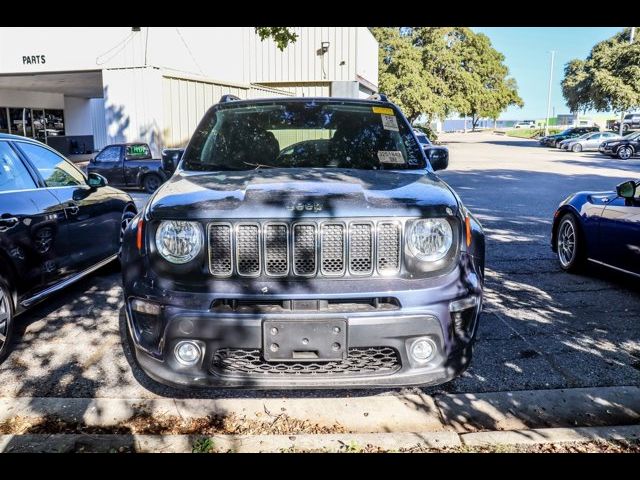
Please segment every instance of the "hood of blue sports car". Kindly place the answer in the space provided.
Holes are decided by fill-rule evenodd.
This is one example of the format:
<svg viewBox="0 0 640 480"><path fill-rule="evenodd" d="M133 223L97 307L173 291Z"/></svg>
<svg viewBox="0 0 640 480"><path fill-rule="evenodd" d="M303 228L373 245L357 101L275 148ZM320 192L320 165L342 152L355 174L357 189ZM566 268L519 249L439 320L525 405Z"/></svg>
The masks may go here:
<svg viewBox="0 0 640 480"><path fill-rule="evenodd" d="M200 172L178 172L156 192L149 204L148 215L153 219L268 218L390 216L444 216L458 211L457 199L446 183L433 173L422 170L390 171L380 170L332 169L277 169L273 168L244 171Z"/></svg>

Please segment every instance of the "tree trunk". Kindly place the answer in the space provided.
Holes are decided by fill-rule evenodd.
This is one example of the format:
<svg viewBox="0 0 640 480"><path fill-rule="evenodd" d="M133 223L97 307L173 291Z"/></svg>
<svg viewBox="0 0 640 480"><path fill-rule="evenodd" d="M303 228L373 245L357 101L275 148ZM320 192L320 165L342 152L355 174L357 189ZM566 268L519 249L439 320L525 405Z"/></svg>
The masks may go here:
<svg viewBox="0 0 640 480"><path fill-rule="evenodd" d="M479 122L480 118L478 116L472 115L472 131L476 131L476 127L478 122Z"/></svg>

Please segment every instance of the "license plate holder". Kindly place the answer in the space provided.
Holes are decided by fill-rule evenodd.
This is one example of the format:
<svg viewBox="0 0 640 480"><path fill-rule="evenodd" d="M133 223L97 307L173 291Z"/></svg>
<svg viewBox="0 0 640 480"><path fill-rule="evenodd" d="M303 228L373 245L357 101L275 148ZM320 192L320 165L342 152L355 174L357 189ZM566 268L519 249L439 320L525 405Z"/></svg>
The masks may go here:
<svg viewBox="0 0 640 480"><path fill-rule="evenodd" d="M347 353L347 324L346 319L324 319L320 320L263 320L263 356L266 361L293 362L338 361L346 359Z"/></svg>

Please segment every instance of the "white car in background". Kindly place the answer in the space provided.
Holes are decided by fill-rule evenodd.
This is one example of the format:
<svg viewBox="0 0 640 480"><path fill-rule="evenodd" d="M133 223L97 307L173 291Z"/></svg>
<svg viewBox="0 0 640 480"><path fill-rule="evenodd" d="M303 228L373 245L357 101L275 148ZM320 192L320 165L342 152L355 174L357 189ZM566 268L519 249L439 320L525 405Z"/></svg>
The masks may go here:
<svg viewBox="0 0 640 480"><path fill-rule="evenodd" d="M560 143L562 149L574 152L578 152L590 150L598 150L598 148L603 141L614 140L621 138L619 135L613 132L593 132L577 138L569 139Z"/></svg>
<svg viewBox="0 0 640 480"><path fill-rule="evenodd" d="M515 123L513 128L519 129L520 128L521 128L529 129L537 127L534 121L520 121Z"/></svg>

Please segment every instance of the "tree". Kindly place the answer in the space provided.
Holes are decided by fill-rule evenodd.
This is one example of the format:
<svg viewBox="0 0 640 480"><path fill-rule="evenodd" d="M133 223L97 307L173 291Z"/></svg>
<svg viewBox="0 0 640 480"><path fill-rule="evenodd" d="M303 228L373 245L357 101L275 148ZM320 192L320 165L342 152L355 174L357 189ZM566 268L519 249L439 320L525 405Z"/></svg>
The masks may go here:
<svg viewBox="0 0 640 480"><path fill-rule="evenodd" d="M404 27L400 28L373 28L372 32L379 43L379 88L402 108L408 118L412 122L422 114L426 115L428 123L435 117L444 118L454 112L472 115L474 128L481 117L497 118L504 109L511 105L524 105L518 94L515 81L507 77L509 69L503 64L504 56L495 50L485 35L475 33L468 28L452 27Z"/></svg>
<svg viewBox="0 0 640 480"><path fill-rule="evenodd" d="M460 67L454 87L454 95L457 111L464 116L470 115L472 119L472 129L475 129L480 118L489 118L496 120L503 111L510 106L517 106L521 107L525 104L518 94L516 81L508 75L509 71L504 62L505 58L503 54L494 49L489 38L483 34L474 32L468 28L459 28L457 32L457 38L453 51L459 62Z"/></svg>
<svg viewBox="0 0 640 480"><path fill-rule="evenodd" d="M282 51L291 43L295 43L298 37L291 27L255 27L255 32L259 35L261 40L263 41L268 38L273 39L278 49Z"/></svg>
<svg viewBox="0 0 640 480"><path fill-rule="evenodd" d="M637 36L633 44L629 44L630 30L628 28L610 38L595 45L585 60L574 59L567 64L564 69L564 77L562 81L562 91L567 105L572 112L584 111L589 110L623 112L640 107L640 42Z"/></svg>
<svg viewBox="0 0 640 480"><path fill-rule="evenodd" d="M443 114L445 110L446 94L446 84L424 66L423 52L416 42L415 32L410 29L405 29L385 27L372 28L372 32L379 44L379 89L401 108L410 122L416 120L423 112L431 116Z"/></svg>

